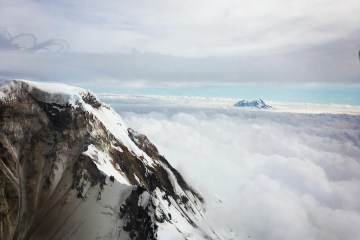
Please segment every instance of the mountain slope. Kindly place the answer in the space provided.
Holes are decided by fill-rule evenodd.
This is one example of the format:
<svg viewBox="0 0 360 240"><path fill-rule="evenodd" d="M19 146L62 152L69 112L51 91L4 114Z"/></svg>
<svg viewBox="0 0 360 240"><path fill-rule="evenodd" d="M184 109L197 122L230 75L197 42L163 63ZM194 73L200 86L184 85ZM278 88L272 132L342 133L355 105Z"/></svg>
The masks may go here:
<svg viewBox="0 0 360 240"><path fill-rule="evenodd" d="M199 194L191 188L181 176L158 151L154 145L143 135L131 129L127 129L120 117L109 107L102 103L89 91L60 84L52 84L36 83L23 80L12 80L0 86L0 203L1 239L172 239L218 239L217 235L213 232L204 219L203 200Z"/></svg>

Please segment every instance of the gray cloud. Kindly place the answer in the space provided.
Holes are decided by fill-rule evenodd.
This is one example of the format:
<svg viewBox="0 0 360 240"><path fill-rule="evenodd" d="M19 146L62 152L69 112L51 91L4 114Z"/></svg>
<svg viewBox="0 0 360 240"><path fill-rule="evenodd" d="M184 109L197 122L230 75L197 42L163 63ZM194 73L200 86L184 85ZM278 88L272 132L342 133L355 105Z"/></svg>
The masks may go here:
<svg viewBox="0 0 360 240"><path fill-rule="evenodd" d="M0 51L1 58L7 60L0 62L0 78L28 78L43 81L60 81L79 84L90 82L94 84L101 83L110 86L122 85L127 86L171 86L204 85L220 83L228 84L241 83L346 83L359 83L360 75L360 69L357 52L353 50L358 46L354 43L357 35L347 42L335 42L321 48L310 48L305 51L261 56L195 57L183 57L137 52L126 54L116 53L112 54L102 53L71 53L54 55L45 53L28 55L24 53Z"/></svg>
<svg viewBox="0 0 360 240"><path fill-rule="evenodd" d="M360 205L358 199L360 192L360 164L358 156L360 155L360 116L328 114L305 114L234 110L173 107L164 107L155 102L148 102L146 106L137 106L123 99L119 104L112 103L128 125L147 135L158 146L161 153L185 175L188 180L197 186L208 199L207 217L219 230L232 228L238 235L238 239L246 239L248 235L253 239L356 239L360 237Z"/></svg>
<svg viewBox="0 0 360 240"><path fill-rule="evenodd" d="M0 78L23 77L44 81L93 82L94 84L146 86L207 85L215 83L271 82L290 83L358 83L360 76L360 69L357 55L360 48L360 31L358 26L360 6L358 1L349 0L345 5L334 0L302 1L238 1L233 0L223 1L176 1L170 2L161 0L156 2L138 1L109 1L105 3L97 1L26 1L1 1L0 21L14 37L25 32L46 44L50 41L58 47L62 44L56 39L64 39L72 45L69 54L58 56L39 54L29 56L0 51L1 58L9 60L0 62ZM131 48L140 50L131 53Z"/></svg>

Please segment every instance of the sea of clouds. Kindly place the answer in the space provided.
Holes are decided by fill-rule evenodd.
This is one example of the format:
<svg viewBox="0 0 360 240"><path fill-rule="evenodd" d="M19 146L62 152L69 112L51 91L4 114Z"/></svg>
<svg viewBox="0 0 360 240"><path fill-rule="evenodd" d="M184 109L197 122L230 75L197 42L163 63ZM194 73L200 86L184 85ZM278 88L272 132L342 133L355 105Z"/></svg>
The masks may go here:
<svg viewBox="0 0 360 240"><path fill-rule="evenodd" d="M205 196L208 220L217 232L231 231L235 239L300 239L345 239L360 239L360 115L293 113L286 112L241 110L237 108L180 106L173 104L165 106L155 99L145 102L142 98L124 99L107 99L124 120L128 126L147 135L169 162L181 172L187 180Z"/></svg>

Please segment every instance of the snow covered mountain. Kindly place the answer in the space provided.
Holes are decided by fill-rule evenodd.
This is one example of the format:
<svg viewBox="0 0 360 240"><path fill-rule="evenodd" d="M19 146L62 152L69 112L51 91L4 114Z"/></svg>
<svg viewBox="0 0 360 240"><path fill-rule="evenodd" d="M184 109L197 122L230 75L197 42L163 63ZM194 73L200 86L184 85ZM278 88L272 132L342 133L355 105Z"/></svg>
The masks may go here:
<svg viewBox="0 0 360 240"><path fill-rule="evenodd" d="M241 107L254 108L261 109L272 109L273 107L269 105L268 105L261 99L256 99L258 100L250 101L242 100L233 105L237 107Z"/></svg>
<svg viewBox="0 0 360 240"><path fill-rule="evenodd" d="M146 136L126 127L121 118L113 109L99 101L97 97L87 90L60 84L37 83L24 80L12 80L0 85L0 239L45 239L136 239L140 240L153 239L220 239L207 223L204 217L204 200L183 178L158 151Z"/></svg>

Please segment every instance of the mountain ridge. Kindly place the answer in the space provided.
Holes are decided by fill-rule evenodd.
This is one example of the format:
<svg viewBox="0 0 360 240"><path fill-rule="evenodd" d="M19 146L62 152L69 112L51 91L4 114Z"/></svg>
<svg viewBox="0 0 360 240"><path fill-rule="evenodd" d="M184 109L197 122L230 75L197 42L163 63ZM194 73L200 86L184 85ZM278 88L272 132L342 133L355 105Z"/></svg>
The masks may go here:
<svg viewBox="0 0 360 240"><path fill-rule="evenodd" d="M193 189L159 152L146 136L126 127L119 115L107 105L102 103L91 91L60 84L37 83L24 80L13 80L0 85L0 149L0 163L2 167L0 171L0 197L1 231L1 239L142 239L168 239L174 237L178 239L220 239L207 224L204 215L203 199L198 192Z"/></svg>

